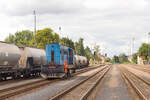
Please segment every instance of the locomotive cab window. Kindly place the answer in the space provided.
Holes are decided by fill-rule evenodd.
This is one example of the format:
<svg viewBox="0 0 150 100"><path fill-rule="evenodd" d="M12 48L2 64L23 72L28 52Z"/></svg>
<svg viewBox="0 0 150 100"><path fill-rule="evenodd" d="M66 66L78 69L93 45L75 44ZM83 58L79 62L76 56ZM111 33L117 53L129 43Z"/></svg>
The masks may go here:
<svg viewBox="0 0 150 100"><path fill-rule="evenodd" d="M51 55L52 57L51 56L51 61L54 62L54 51L51 51Z"/></svg>

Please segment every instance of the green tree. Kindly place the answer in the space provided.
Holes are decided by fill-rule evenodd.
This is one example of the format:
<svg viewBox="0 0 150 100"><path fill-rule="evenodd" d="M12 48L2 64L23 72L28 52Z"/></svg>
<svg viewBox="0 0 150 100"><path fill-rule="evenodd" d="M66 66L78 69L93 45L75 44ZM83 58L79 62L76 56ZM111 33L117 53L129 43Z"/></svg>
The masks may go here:
<svg viewBox="0 0 150 100"><path fill-rule="evenodd" d="M15 43L15 36L11 34L9 34L9 36L5 38L5 42L14 43Z"/></svg>
<svg viewBox="0 0 150 100"><path fill-rule="evenodd" d="M78 42L75 42L75 53L78 55L85 56L84 46L83 42L83 38L80 38Z"/></svg>
<svg viewBox="0 0 150 100"><path fill-rule="evenodd" d="M137 63L137 53L134 53L133 56L132 60L136 65Z"/></svg>
<svg viewBox="0 0 150 100"><path fill-rule="evenodd" d="M70 39L68 37L64 37L60 39L60 44L64 46L65 46L72 48L74 50L75 49L74 44L74 42Z"/></svg>
<svg viewBox="0 0 150 100"><path fill-rule="evenodd" d="M38 30L35 37L36 37L36 44L38 48L46 49L45 48L46 44L51 43L59 43L59 35L52 30L53 29L47 28L45 28L41 30Z"/></svg>
<svg viewBox="0 0 150 100"><path fill-rule="evenodd" d="M22 30L24 31L19 31L14 34L15 35L9 34L9 35L5 40L6 42L13 43L19 46L21 45L28 46L29 46L31 41L33 37L33 32L28 30Z"/></svg>
<svg viewBox="0 0 150 100"><path fill-rule="evenodd" d="M127 56L123 53L119 55L119 62L122 63L129 62Z"/></svg>
<svg viewBox="0 0 150 100"><path fill-rule="evenodd" d="M148 52L150 52L150 45L146 43L143 43L140 47L138 51L139 56L142 56L146 59L144 60L148 60Z"/></svg>
<svg viewBox="0 0 150 100"><path fill-rule="evenodd" d="M85 55L89 61L92 57L93 57L92 52L88 46L86 46L85 51Z"/></svg>
<svg viewBox="0 0 150 100"><path fill-rule="evenodd" d="M113 63L119 63L119 57L115 55L113 58Z"/></svg>
<svg viewBox="0 0 150 100"><path fill-rule="evenodd" d="M94 46L94 59L98 61L100 60L100 46L96 44Z"/></svg>
<svg viewBox="0 0 150 100"><path fill-rule="evenodd" d="M105 60L105 62L109 62L112 63L112 60L111 59L107 57Z"/></svg>

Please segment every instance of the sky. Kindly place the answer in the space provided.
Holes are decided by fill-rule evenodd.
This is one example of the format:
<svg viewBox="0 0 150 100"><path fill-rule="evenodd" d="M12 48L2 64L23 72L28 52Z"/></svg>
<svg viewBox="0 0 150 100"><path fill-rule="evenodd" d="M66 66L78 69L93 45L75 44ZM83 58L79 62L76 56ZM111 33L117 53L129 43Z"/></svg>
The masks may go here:
<svg viewBox="0 0 150 100"><path fill-rule="evenodd" d="M131 43L134 43L134 46L133 52L137 52L138 49L141 44L148 41L148 32L150 32L150 2L149 0L0 0L0 27L1 25L0 34L0 41L3 41L10 33L13 34L17 31L26 30L34 30L34 23L33 10L37 11L36 12L37 18L37 29L41 29L49 27L63 36L66 36L76 41L81 37L84 38L84 44L92 48L94 44L100 45L101 51L102 54L107 53L111 57L114 55L118 55L122 53L130 54ZM59 31L59 27L61 27L62 31ZM134 37L134 42L132 40Z"/></svg>

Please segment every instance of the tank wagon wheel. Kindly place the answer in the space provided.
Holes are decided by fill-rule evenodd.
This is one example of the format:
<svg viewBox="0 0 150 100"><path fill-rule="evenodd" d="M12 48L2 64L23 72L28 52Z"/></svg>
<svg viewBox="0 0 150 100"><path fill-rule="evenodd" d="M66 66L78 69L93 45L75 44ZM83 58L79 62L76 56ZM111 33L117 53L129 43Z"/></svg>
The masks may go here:
<svg viewBox="0 0 150 100"><path fill-rule="evenodd" d="M17 76L15 72L12 77L13 79L17 79Z"/></svg>
<svg viewBox="0 0 150 100"><path fill-rule="evenodd" d="M23 76L25 78L29 78L30 76L30 75L25 73Z"/></svg>
<svg viewBox="0 0 150 100"><path fill-rule="evenodd" d="M2 77L0 75L0 81L2 81Z"/></svg>
<svg viewBox="0 0 150 100"><path fill-rule="evenodd" d="M7 77L3 77L3 80L6 81L7 79Z"/></svg>
<svg viewBox="0 0 150 100"><path fill-rule="evenodd" d="M40 73L42 72L38 72L37 75L37 76L41 76Z"/></svg>
<svg viewBox="0 0 150 100"><path fill-rule="evenodd" d="M19 70L17 70L13 73L12 77L13 79L17 79L21 78L21 74ZM19 63L18 61L16 67L19 68Z"/></svg>
<svg viewBox="0 0 150 100"><path fill-rule="evenodd" d="M16 74L15 72L14 79L20 79L21 77L21 72L17 72Z"/></svg>
<svg viewBox="0 0 150 100"><path fill-rule="evenodd" d="M25 78L29 78L31 75L29 74L31 74L30 70L31 66L30 65L29 60L27 60L27 65L26 63L27 67L26 65L27 68L23 74L24 79Z"/></svg>

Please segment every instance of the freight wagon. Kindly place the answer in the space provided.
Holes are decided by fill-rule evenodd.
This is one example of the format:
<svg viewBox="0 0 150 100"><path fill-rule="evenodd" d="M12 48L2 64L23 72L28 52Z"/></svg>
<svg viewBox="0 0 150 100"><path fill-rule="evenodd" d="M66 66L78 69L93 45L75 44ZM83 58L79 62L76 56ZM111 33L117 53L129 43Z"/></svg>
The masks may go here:
<svg viewBox="0 0 150 100"><path fill-rule="evenodd" d="M74 67L76 67L76 69L88 66L89 63L88 62L87 58L83 56L75 55L74 58Z"/></svg>
<svg viewBox="0 0 150 100"><path fill-rule="evenodd" d="M41 66L45 64L46 64L47 61L45 55L46 55L44 50L35 48L27 47L19 47L13 44L8 43L4 42L0 42L0 80L5 80L8 78L6 77L18 78L22 76L25 77L32 75L35 75L40 73L41 71Z"/></svg>

